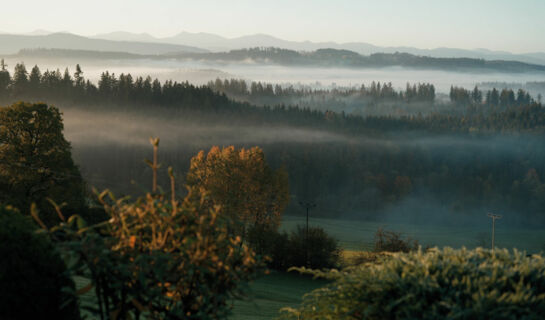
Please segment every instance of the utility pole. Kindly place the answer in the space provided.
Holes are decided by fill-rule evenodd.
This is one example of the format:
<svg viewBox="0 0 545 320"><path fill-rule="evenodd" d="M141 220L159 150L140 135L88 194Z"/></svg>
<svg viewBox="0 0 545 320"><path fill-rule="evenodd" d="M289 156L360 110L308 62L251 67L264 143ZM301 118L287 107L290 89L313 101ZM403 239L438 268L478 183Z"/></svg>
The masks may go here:
<svg viewBox="0 0 545 320"><path fill-rule="evenodd" d="M309 213L310 209L315 208L316 204L315 203L307 202L300 201L299 203L302 207L306 208L306 227L305 240L306 258L307 268L309 265L309 249L308 242L309 236L308 238L309 232Z"/></svg>
<svg viewBox="0 0 545 320"><path fill-rule="evenodd" d="M495 244L495 220L503 218L502 217L501 215L497 215L492 213L489 213L486 215L492 219L492 249L494 252Z"/></svg>

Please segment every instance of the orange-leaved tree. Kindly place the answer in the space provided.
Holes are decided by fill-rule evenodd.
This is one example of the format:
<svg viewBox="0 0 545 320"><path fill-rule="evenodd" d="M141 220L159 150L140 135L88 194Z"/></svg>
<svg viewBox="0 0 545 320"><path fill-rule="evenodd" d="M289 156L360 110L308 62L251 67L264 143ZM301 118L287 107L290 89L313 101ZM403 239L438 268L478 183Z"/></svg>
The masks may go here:
<svg viewBox="0 0 545 320"><path fill-rule="evenodd" d="M248 227L264 227L276 229L279 225L281 214L287 205L289 199L288 180L287 173L283 169L275 170L271 169L266 162L263 150L258 147L237 149L233 146L221 148L215 146L206 154L202 151L192 158L186 181L189 186L197 186L203 188L209 192L211 201L216 205L221 205L223 213L240 222L242 227L241 234L243 236Z"/></svg>

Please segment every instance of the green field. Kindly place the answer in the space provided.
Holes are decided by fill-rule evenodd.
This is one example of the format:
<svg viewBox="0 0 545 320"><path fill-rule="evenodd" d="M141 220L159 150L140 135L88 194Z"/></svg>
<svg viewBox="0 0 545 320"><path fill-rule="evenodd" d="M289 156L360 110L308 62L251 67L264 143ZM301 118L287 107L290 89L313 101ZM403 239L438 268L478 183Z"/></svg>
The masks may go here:
<svg viewBox="0 0 545 320"><path fill-rule="evenodd" d="M307 293L326 284L325 280L314 280L308 276L302 276L296 273L282 273L274 272L270 274L262 277L250 284L250 290L248 299L235 301L234 305L233 314L230 319L240 320L267 319L274 319L279 315L278 311L284 307L296 307L302 300L302 296Z"/></svg>
<svg viewBox="0 0 545 320"><path fill-rule="evenodd" d="M490 246L491 224L490 220L483 219L483 224L469 227L455 226L439 226L429 224L425 225L377 222L371 221L316 218L310 218L309 226L318 226L324 228L327 232L338 240L342 248L352 250L369 250L373 248L374 235L378 228L382 227L388 230L399 232L416 240L423 246L454 247L460 247L464 246L472 248L481 245L483 240ZM497 247L522 250L531 253L535 253L545 250L545 230L541 228L512 228L508 225L502 224L502 220L497 220L495 242ZM297 224L305 224L305 217L284 216L281 228L287 231L293 230Z"/></svg>

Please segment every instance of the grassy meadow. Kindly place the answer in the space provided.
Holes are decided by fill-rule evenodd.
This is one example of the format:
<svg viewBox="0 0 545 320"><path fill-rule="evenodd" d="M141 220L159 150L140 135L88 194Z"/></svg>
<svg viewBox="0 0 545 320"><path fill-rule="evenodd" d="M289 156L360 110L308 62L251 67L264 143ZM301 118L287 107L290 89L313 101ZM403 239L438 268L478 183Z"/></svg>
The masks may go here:
<svg viewBox="0 0 545 320"><path fill-rule="evenodd" d="M423 247L430 246L443 247L447 246L457 248L464 246L470 248L481 246L489 246L491 242L491 221L484 216L481 224L469 226L451 226L441 225L400 223L320 218L310 218L309 225L325 228L326 232L336 238L342 248L348 250L362 251L372 250L374 245L374 236L378 228L383 228L391 231L400 232L405 236L417 240ZM531 228L513 227L499 219L496 223L496 230L495 239L496 247L526 251L530 253L536 253L545 250L545 232L540 228ZM284 216L281 229L289 232L294 229L296 225L305 223L305 217L291 216Z"/></svg>

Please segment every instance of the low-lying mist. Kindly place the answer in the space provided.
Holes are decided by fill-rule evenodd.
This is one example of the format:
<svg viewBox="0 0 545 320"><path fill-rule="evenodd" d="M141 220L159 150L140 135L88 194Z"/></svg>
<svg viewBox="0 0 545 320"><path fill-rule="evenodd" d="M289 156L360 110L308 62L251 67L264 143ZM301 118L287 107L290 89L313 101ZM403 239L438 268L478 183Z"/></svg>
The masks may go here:
<svg viewBox="0 0 545 320"><path fill-rule="evenodd" d="M166 149L187 148L208 148L214 145L222 146L235 145L255 145L277 143L356 143L357 139L336 133L305 128L299 128L284 126L231 126L227 123L209 123L192 119L174 119L162 116L156 118L151 115L131 114L119 112L95 112L78 109L63 109L65 125L66 137L77 147L84 147L111 144L119 144L125 146L137 146L142 147L149 146L148 137L161 137L161 147Z"/></svg>
<svg viewBox="0 0 545 320"><path fill-rule="evenodd" d="M434 135L427 133L392 133L382 136L352 135L304 127L232 124L227 121L210 120L206 117L177 115L151 110L144 113L86 109L82 108L63 108L66 138L72 143L74 156L90 185L135 194L147 189L151 172L143 160L151 157L151 148L148 141L149 137L160 137L160 161L164 167L173 166L181 179L188 167L190 158L200 150L207 150L213 145L224 146L250 147L257 145L263 148L271 164L275 167L286 166L293 179L309 185L299 194L292 188L293 201L287 213L299 215L298 200L311 198L319 202L316 215L348 219L369 219L377 221L434 225L447 225L470 226L489 211L505 214L505 223L516 226L545 223L543 218L505 209L495 201L490 205L468 201L459 195L449 195L449 186L442 190L431 190L424 187L417 187L409 194L382 205L379 187L365 185L344 195L341 209L334 209L345 189L376 174L372 168L363 168L364 172L350 173L345 167L357 165L357 161L370 161L374 158L393 162L389 167L393 175L404 176L404 164L397 157L412 157L416 154L424 154L427 165L413 170L424 173L428 164L439 163L438 180L444 175L452 177L472 169L493 171L500 167L512 164L513 174L523 180L527 167L514 162L524 158L540 172L543 170L535 165L545 158L544 150L535 147L541 144L541 138L529 135L496 135L478 136L453 134L445 135ZM339 193L316 196L311 189L318 188L322 173L333 185L320 187L336 189ZM342 181L319 168L325 164L328 170L337 170ZM331 151L340 154L338 160L330 155ZM425 184L425 181L413 180L412 184ZM473 178L460 176L460 180Z"/></svg>

